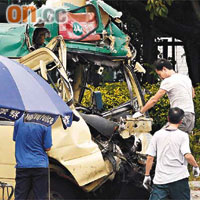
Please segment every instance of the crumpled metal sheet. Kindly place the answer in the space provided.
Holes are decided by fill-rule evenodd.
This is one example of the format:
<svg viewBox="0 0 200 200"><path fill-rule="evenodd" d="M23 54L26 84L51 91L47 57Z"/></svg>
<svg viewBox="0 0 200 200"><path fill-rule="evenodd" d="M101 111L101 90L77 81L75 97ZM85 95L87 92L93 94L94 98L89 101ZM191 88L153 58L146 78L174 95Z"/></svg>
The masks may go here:
<svg viewBox="0 0 200 200"><path fill-rule="evenodd" d="M122 16L122 12L120 12L110 6L103 1L98 1L98 5L109 15L113 18L120 18Z"/></svg>
<svg viewBox="0 0 200 200"><path fill-rule="evenodd" d="M85 185L109 174L104 161L103 157L99 148L97 144L93 142L90 132L88 127L77 111L73 110L76 115L80 117L80 120L77 122L73 122L71 127L65 130L62 128L62 124L59 118L53 126L52 133L53 145L51 151L47 154L51 157L55 159L68 169L75 179L80 186Z"/></svg>

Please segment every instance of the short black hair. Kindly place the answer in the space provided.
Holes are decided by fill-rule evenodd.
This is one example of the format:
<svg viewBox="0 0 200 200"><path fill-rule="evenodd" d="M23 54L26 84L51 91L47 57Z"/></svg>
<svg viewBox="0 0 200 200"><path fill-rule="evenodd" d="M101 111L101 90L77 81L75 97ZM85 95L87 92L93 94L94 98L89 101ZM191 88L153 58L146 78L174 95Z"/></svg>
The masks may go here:
<svg viewBox="0 0 200 200"><path fill-rule="evenodd" d="M173 65L172 64L169 60L162 58L163 59L159 59L154 62L153 66L154 66L156 70L160 70L159 71L163 69L163 67L165 67L170 70L173 69Z"/></svg>
<svg viewBox="0 0 200 200"><path fill-rule="evenodd" d="M184 111L181 109L177 107L173 107L175 108L170 108L168 114L168 121L173 124L177 124L183 119L184 115Z"/></svg>

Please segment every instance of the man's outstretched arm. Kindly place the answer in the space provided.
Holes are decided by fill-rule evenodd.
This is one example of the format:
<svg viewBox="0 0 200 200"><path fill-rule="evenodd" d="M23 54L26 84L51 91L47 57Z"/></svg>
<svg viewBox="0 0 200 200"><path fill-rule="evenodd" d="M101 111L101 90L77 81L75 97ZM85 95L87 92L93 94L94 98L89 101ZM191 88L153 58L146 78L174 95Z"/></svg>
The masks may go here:
<svg viewBox="0 0 200 200"><path fill-rule="evenodd" d="M159 89L155 95L151 97L148 101L140 111L142 114L143 114L155 105L163 96L166 92L165 90L161 89Z"/></svg>

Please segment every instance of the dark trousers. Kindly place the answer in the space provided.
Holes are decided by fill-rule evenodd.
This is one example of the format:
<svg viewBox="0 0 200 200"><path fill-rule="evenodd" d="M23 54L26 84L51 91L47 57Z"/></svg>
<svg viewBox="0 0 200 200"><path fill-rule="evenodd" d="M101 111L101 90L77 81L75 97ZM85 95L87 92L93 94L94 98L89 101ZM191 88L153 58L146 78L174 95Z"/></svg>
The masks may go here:
<svg viewBox="0 0 200 200"><path fill-rule="evenodd" d="M166 184L155 184L153 185L153 189L150 196L149 200L164 200L168 199L179 200L190 200L190 190L187 178L181 180Z"/></svg>
<svg viewBox="0 0 200 200"><path fill-rule="evenodd" d="M28 198L29 193L32 189L35 197L35 199L40 200L46 199L48 191L48 168L16 168L16 177L15 196L15 200L24 200L28 199Z"/></svg>

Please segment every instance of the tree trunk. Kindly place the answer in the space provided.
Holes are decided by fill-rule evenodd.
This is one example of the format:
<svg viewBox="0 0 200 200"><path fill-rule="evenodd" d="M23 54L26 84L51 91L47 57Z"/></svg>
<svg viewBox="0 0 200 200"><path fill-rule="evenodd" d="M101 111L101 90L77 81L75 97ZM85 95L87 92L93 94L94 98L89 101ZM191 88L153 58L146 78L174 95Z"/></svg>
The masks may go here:
<svg viewBox="0 0 200 200"><path fill-rule="evenodd" d="M200 83L200 45L196 43L194 42L196 41L187 40L189 41L184 42L184 47L186 54L186 59L188 66L189 71L189 75L192 81L194 87L195 85L196 87L197 83Z"/></svg>
<svg viewBox="0 0 200 200"><path fill-rule="evenodd" d="M148 64L148 65L145 65L146 73L144 77L143 82L147 82L152 83L154 82L154 78L150 73L152 70L149 65L150 63L151 64L154 62L155 58L154 56L153 58L154 46L154 32L152 28L153 27L147 26L142 26L143 40L143 62L147 64Z"/></svg>

